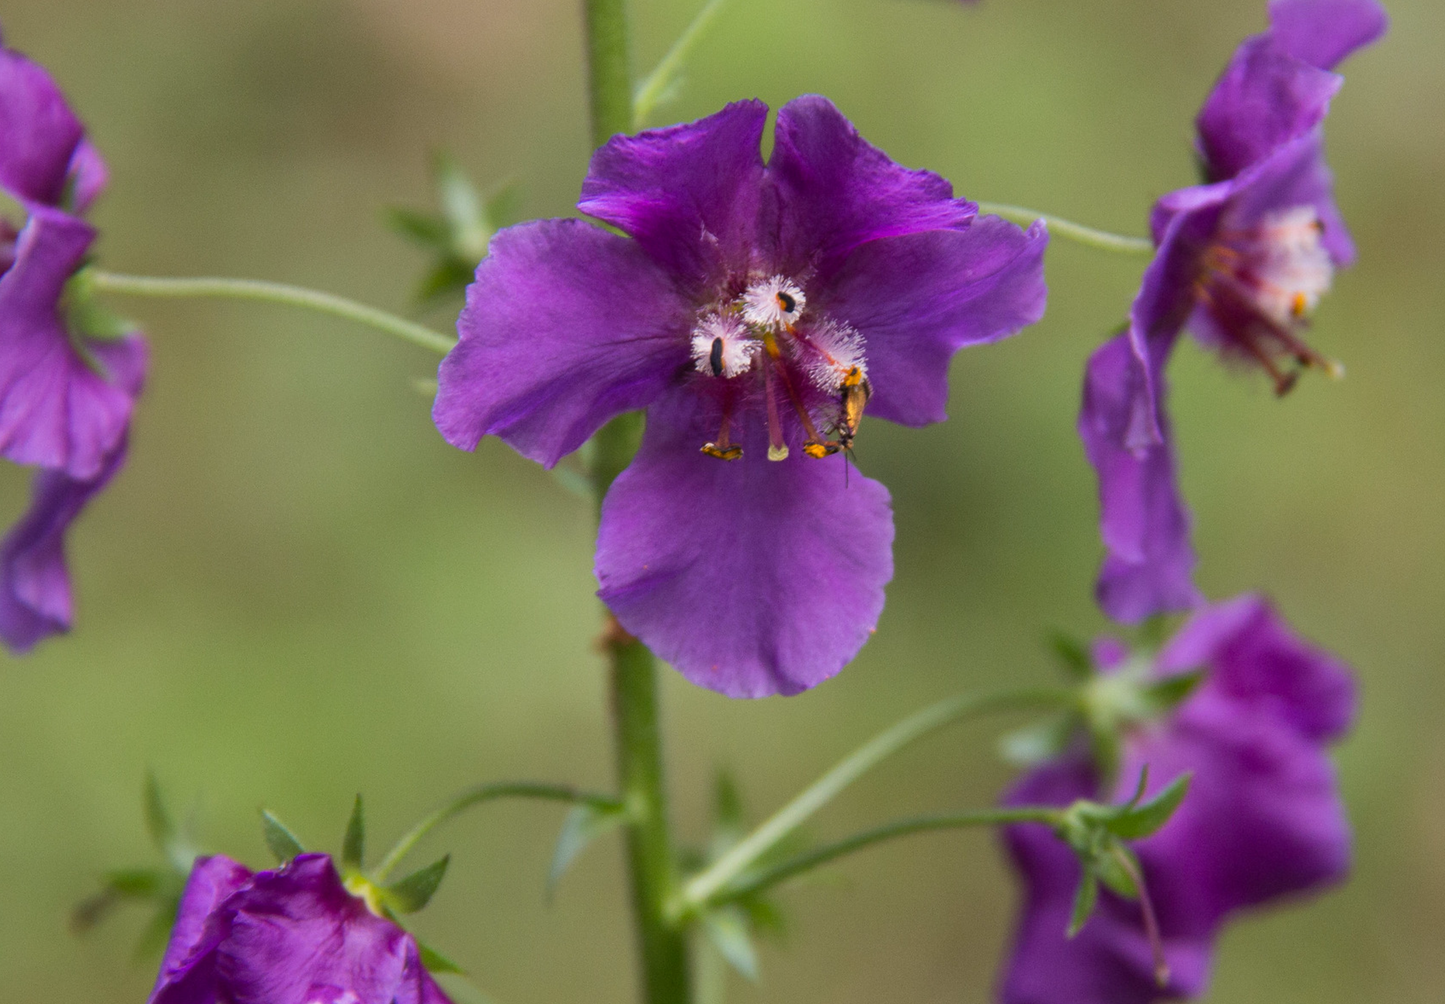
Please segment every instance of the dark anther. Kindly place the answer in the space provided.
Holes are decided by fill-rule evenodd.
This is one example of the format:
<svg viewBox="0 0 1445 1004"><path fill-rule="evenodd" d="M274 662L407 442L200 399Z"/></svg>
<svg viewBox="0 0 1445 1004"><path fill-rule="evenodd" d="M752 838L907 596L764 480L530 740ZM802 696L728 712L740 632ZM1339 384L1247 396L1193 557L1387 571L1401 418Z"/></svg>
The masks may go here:
<svg viewBox="0 0 1445 1004"><path fill-rule="evenodd" d="M792 313L796 308L796 299L786 292L779 291L776 296L778 302L783 309L785 313Z"/></svg>
<svg viewBox="0 0 1445 1004"><path fill-rule="evenodd" d="M709 363L711 371L714 376L722 376L723 372L723 363L724 343L722 337L716 337L712 343L709 358Z"/></svg>

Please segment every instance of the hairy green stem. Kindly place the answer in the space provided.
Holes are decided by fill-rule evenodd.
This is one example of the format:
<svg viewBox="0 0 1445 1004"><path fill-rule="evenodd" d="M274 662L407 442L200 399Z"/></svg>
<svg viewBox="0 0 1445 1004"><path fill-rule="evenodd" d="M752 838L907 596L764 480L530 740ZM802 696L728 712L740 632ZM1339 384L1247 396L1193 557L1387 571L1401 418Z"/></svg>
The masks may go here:
<svg viewBox="0 0 1445 1004"><path fill-rule="evenodd" d="M994 826L1025 822L1036 822L1056 826L1062 811L1051 807L1016 807L984 810L958 814L915 818L892 822L813 849L741 878L723 889L711 900L710 905L717 905L767 890L798 875L875 844L913 834L933 831Z"/></svg>
<svg viewBox="0 0 1445 1004"><path fill-rule="evenodd" d="M658 105L664 100L679 78L682 69L691 52L705 34L726 0L709 0L654 69L637 89L634 105L634 128L642 128Z"/></svg>
<svg viewBox="0 0 1445 1004"><path fill-rule="evenodd" d="M605 640L610 662L610 684L620 797L627 810L626 853L641 967L642 998L645 1004L689 1004L691 997L687 932L666 916L666 906L676 893L677 867L668 818L660 738L655 657L642 643L627 635L614 623ZM593 146L633 127L634 115L626 0L584 0ZM611 483L635 454L643 421L639 414L615 417L593 440L592 480L598 509Z"/></svg>
<svg viewBox="0 0 1445 1004"><path fill-rule="evenodd" d="M456 339L396 315L335 295L292 285L265 281L227 278L161 278L124 275L92 269L87 275L94 290L118 294L165 298L223 298L253 300L307 309L362 324L441 354L447 353L456 343Z"/></svg>
<svg viewBox="0 0 1445 1004"><path fill-rule="evenodd" d="M1149 239L1115 234L1086 226L1061 218L1026 208L1005 204L982 202L977 204L981 213L996 215L1023 224L1029 224L1036 220L1044 220L1050 233L1098 249L1124 254L1149 255L1155 251L1153 242Z"/></svg>
<svg viewBox="0 0 1445 1004"><path fill-rule="evenodd" d="M1049 689L1007 692L985 695L964 695L940 701L885 730L835 766L707 868L687 882L673 906L674 914L686 916L697 910L855 780L892 755L926 735L945 726L985 713L1041 706L1059 707L1076 699L1072 691Z"/></svg>
<svg viewBox="0 0 1445 1004"><path fill-rule="evenodd" d="M617 800L611 797L582 791L567 785L521 782L501 782L477 786L462 793L424 818L398 840L370 876L379 883L384 881L389 874L426 835L438 826L474 806L503 798L525 798L570 803L585 803L602 807L617 806Z"/></svg>

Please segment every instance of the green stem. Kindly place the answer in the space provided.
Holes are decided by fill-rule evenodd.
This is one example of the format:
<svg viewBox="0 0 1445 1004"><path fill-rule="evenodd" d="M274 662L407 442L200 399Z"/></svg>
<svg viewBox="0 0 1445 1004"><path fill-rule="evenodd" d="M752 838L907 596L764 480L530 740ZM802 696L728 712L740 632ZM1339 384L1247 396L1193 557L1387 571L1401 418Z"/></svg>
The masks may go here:
<svg viewBox="0 0 1445 1004"><path fill-rule="evenodd" d="M691 992L686 930L666 917L666 905L674 896L677 883L676 862L668 820L658 718L655 658L642 643L626 635L615 623L607 638L617 769L622 800L627 810L626 837L627 860L642 972L642 994L645 1004L690 1004ZM593 146L632 128L634 116L626 0L584 0ZM621 415L599 431L594 441L593 486L599 510L607 489L635 452L642 425L641 415Z"/></svg>
<svg viewBox="0 0 1445 1004"><path fill-rule="evenodd" d="M1051 234L1099 249L1118 253L1142 255L1152 255L1155 249L1151 239L1113 234L1030 209L1006 204L979 202L978 206L981 213L996 215L1023 224L1029 224L1036 220L1044 220Z"/></svg>
<svg viewBox="0 0 1445 1004"><path fill-rule="evenodd" d="M1058 707L1076 700L1072 691L1051 689L1009 692L987 695L965 695L947 699L924 709L884 731L835 766L707 868L687 882L673 908L678 915L690 915L854 781L887 758L931 732L970 717L993 712L1041 706Z"/></svg>
<svg viewBox="0 0 1445 1004"><path fill-rule="evenodd" d="M339 296L286 284L255 280L224 278L161 278L133 276L93 270L87 274L94 290L127 295L167 298L225 298L261 301L302 308L331 315L365 325L441 354L447 353L457 343L454 338L390 313Z"/></svg>
<svg viewBox="0 0 1445 1004"><path fill-rule="evenodd" d="M708 904L714 906L764 891L805 872L875 844L913 834L933 831L1003 825L1024 822L1036 822L1055 826L1061 815L1061 809L1048 807L1017 807L985 810L959 814L916 818L893 822L808 851L747 876L721 890Z"/></svg>
<svg viewBox="0 0 1445 1004"><path fill-rule="evenodd" d="M627 9L627 0L585 0L585 9L590 103L593 147L601 146L614 135L630 131L633 126L633 102Z"/></svg>
<svg viewBox="0 0 1445 1004"><path fill-rule="evenodd" d="M642 128L659 103L664 100L677 79L686 60L709 27L726 0L709 0L659 63L638 88L634 104L634 128Z"/></svg>
<svg viewBox="0 0 1445 1004"><path fill-rule="evenodd" d="M371 877L378 883L383 882L390 873L425 836L438 826L474 806L503 798L526 798L571 803L586 803L604 807L617 805L617 801L611 797L581 791L570 786L540 783L518 782L502 782L477 786L462 793L424 818L398 840L374 871Z"/></svg>

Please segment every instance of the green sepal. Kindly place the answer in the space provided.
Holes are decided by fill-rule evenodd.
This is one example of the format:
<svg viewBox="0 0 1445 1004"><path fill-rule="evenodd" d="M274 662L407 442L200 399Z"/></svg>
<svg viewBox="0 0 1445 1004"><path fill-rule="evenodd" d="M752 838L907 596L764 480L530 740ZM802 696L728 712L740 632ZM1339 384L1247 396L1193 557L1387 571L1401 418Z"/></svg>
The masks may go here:
<svg viewBox="0 0 1445 1004"><path fill-rule="evenodd" d="M465 970L453 960L419 939L415 939L418 947L421 961L424 968L434 975L439 974L450 973L465 975Z"/></svg>
<svg viewBox="0 0 1445 1004"><path fill-rule="evenodd" d="M129 899L150 899L159 897L163 891L175 891L177 884L169 873L154 869L122 869L107 873L103 880L103 886L120 898Z"/></svg>
<svg viewBox="0 0 1445 1004"><path fill-rule="evenodd" d="M1081 640L1060 630L1050 631L1047 637L1048 647L1057 660L1060 666L1071 679L1081 681L1089 679L1095 672L1092 655L1087 645Z"/></svg>
<svg viewBox="0 0 1445 1004"><path fill-rule="evenodd" d="M1042 720L1006 734L999 740L998 753L1005 762L1020 768L1030 768L1055 759L1066 751L1080 724L1077 714L1063 713Z"/></svg>
<svg viewBox="0 0 1445 1004"><path fill-rule="evenodd" d="M385 220L389 228L398 234L430 250L441 251L449 250L450 233L446 222L441 216L401 207L391 207L386 210Z"/></svg>
<svg viewBox="0 0 1445 1004"><path fill-rule="evenodd" d="M1205 671L1201 669L1190 672L1174 675L1140 686L1140 694L1151 715L1160 715L1173 710L1191 696L1205 677Z"/></svg>
<svg viewBox="0 0 1445 1004"><path fill-rule="evenodd" d="M264 840L267 847L280 864L284 865L300 854L305 853L304 848L295 835L271 811L263 809L261 813Z"/></svg>
<svg viewBox="0 0 1445 1004"><path fill-rule="evenodd" d="M1069 926L1066 933L1069 938L1075 937L1091 916L1097 904L1099 888L1098 878L1086 867L1081 876L1080 883L1076 892Z"/></svg>
<svg viewBox="0 0 1445 1004"><path fill-rule="evenodd" d="M365 824L362 795L357 794L344 836L341 855L341 862L346 868L359 871L364 867Z"/></svg>
<svg viewBox="0 0 1445 1004"><path fill-rule="evenodd" d="M138 324L117 314L97 299L89 269L83 267L66 282L62 296L62 303L68 331L74 336L103 341L120 339L136 333L139 329Z"/></svg>
<svg viewBox="0 0 1445 1004"><path fill-rule="evenodd" d="M574 861L592 841L623 824L627 818L625 808L615 805L597 805L590 803L576 805L568 814L559 832L548 873L546 885L546 898L551 899L560 880Z"/></svg>
<svg viewBox="0 0 1445 1004"><path fill-rule="evenodd" d="M747 979L756 982L760 975L757 954L752 942L747 914L735 904L728 904L703 914L701 919L703 929L711 943L731 966Z"/></svg>
<svg viewBox="0 0 1445 1004"><path fill-rule="evenodd" d="M1140 892L1135 876L1138 872L1138 863L1132 851L1118 841L1109 841L1092 863L1092 870L1101 882L1117 895L1129 899L1138 899ZM1126 867L1122 858L1126 858L1133 867L1133 871Z"/></svg>
<svg viewBox="0 0 1445 1004"><path fill-rule="evenodd" d="M1104 826L1117 837L1126 840L1138 840L1152 835L1167 823L1187 795L1192 778L1192 773L1186 773L1179 776L1149 801L1140 804L1137 797L1120 814L1104 822ZM1141 784L1146 773L1141 776Z"/></svg>
<svg viewBox="0 0 1445 1004"><path fill-rule="evenodd" d="M383 900L389 908L403 914L414 913L426 907L440 885L449 864L450 854L382 889Z"/></svg>

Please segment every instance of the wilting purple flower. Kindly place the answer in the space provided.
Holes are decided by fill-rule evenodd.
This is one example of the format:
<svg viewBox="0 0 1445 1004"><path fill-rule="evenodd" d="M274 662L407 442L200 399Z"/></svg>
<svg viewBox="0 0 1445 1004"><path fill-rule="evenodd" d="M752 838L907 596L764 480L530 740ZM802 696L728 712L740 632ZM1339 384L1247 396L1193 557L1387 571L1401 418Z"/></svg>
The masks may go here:
<svg viewBox="0 0 1445 1004"><path fill-rule="evenodd" d="M1135 845L1159 925L1171 975L1167 988L1159 988L1138 904L1103 891L1097 910L1074 939L1065 937L1081 870L1073 851L1042 825L1010 826L1006 838L1011 860L1025 882L1025 896L1012 953L1000 988L1004 1004L1141 1004L1158 999L1196 996L1205 989L1214 939L1221 926L1239 910L1318 889L1343 879L1349 867L1350 833L1326 748L1349 728L1356 704L1351 675L1337 659L1299 640L1262 598L1247 596L1199 610L1159 654L1148 675L1156 680L1202 668L1206 676L1191 696L1161 720L1137 724L1126 735L1118 778L1102 778L1088 756L1077 752L1033 771L1007 795L1010 804L1065 805L1079 798L1119 802L1128 798L1143 767L1148 765L1151 795L1187 771L1194 775L1186 799L1162 830Z"/></svg>
<svg viewBox="0 0 1445 1004"><path fill-rule="evenodd" d="M44 69L9 49L0 48L0 187L20 204L28 216L19 227L0 219L0 454L13 462L39 467L31 508L7 537L0 552L0 638L14 651L24 651L49 634L69 629L71 614L70 589L64 561L64 531L90 497L100 490L123 464L129 419L144 379L146 349L139 335L113 339L90 338L70 328L65 301L66 285L83 264L96 234L80 216L106 182L105 166L63 96Z"/></svg>
<svg viewBox="0 0 1445 1004"><path fill-rule="evenodd" d="M448 1004L448 999L422 965L417 941L390 920L371 912L364 900L347 892L327 854L302 854L279 870L254 873L222 855L197 860L185 890L150 1004Z"/></svg>
<svg viewBox="0 0 1445 1004"><path fill-rule="evenodd" d="M1131 365L1115 341L1090 360L1080 424L1089 457L1099 473L1103 533L1108 554L1097 586L1099 602L1114 619L1130 623L1163 611L1186 609L1194 601L1187 514L1175 483L1173 454L1164 407L1164 368L1177 337L1186 326L1200 342L1231 359L1263 367L1281 394L1290 389L1302 367L1338 368L1305 343L1300 334L1336 269L1353 261L1353 246L1332 198L1332 179L1323 157L1322 121L1342 80L1329 70L1345 56L1382 35L1387 18L1376 0L1278 0L1270 5L1271 30L1242 44L1198 115L1198 148L1208 183L1167 194L1152 211L1151 227L1158 250L1134 303L1127 338L1138 360Z"/></svg>
<svg viewBox="0 0 1445 1004"><path fill-rule="evenodd" d="M870 146L826 99L804 96L780 110L772 159L765 165L759 148L768 108L758 101L740 102L696 123L614 138L595 154L578 204L584 212L621 229L625 238L577 220L543 220L502 231L478 271L459 324L460 343L441 365L434 419L449 443L471 450L484 434L498 435L526 456L550 466L622 411L647 408L647 430L640 453L612 487L603 505L596 566L602 597L625 627L696 683L739 698L799 692L836 673L861 647L876 623L891 574L892 517L885 488L844 468L862 410L913 427L945 419L948 360L959 347L1000 339L1039 319L1045 304L1041 259L1048 236L1040 224L1024 231L953 197L950 183L931 173L904 169Z"/></svg>

